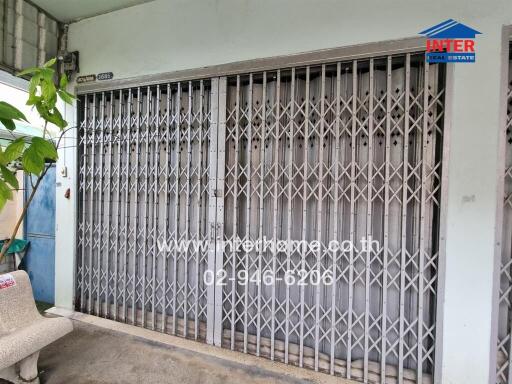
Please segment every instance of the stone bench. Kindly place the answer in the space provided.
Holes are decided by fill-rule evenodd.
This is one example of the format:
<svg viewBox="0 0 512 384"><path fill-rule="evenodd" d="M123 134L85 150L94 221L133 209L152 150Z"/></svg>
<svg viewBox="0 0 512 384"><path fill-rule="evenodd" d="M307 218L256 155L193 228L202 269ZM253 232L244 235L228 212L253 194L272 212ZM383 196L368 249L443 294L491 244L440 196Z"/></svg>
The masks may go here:
<svg viewBox="0 0 512 384"><path fill-rule="evenodd" d="M40 315L36 307L29 278L25 271L16 271L8 274L0 275L0 377L14 383L39 383L37 364L40 350L73 330L72 322L65 318L46 318Z"/></svg>

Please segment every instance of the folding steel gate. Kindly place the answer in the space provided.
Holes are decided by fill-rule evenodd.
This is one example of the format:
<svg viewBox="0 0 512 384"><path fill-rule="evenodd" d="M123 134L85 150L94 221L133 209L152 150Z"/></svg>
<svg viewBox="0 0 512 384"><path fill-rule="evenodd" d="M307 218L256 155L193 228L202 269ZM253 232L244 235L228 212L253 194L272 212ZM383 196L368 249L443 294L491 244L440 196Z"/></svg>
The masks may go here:
<svg viewBox="0 0 512 384"><path fill-rule="evenodd" d="M77 306L83 311L196 339L205 339L205 330L207 295L201 276L206 264L208 250L200 249L196 252L167 252L159 248L159 241L208 241L207 229L210 212L209 173L212 120L216 120L211 111L211 81L199 81L91 94L80 99L80 116L79 148L80 152L79 179L80 194L78 236Z"/></svg>
<svg viewBox="0 0 512 384"><path fill-rule="evenodd" d="M509 65L509 76L506 101L507 109L507 119L504 133L506 140L505 174L504 177L504 195L502 241L502 253L500 273L499 316L498 341L497 372L497 383L502 384L508 384L512 383L512 366L511 362L512 356L512 286L512 239L511 235L512 231L512 53L511 53Z"/></svg>
<svg viewBox="0 0 512 384"><path fill-rule="evenodd" d="M443 149L444 66L425 64L423 53L418 53L297 67L209 79L85 94L80 99L79 159L80 193L78 236L77 306L80 310L161 331L207 341L217 345L366 382L431 383L435 353L441 165ZM198 243L197 247L159 247L161 241ZM261 246L267 239L269 243L302 244L282 248ZM329 247L333 240L353 245L334 250ZM361 237L379 243L373 248L360 243ZM214 284L208 284L207 273L214 277ZM331 280L320 280L327 272ZM317 247L306 246L316 241Z"/></svg>

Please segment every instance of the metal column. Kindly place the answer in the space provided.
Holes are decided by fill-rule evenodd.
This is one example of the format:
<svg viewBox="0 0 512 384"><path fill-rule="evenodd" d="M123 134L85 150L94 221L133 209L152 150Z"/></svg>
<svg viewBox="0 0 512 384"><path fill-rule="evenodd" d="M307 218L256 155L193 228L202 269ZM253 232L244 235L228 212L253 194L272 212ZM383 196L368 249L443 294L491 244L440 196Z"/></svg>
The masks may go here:
<svg viewBox="0 0 512 384"><path fill-rule="evenodd" d="M504 189L503 214L502 240L500 274L499 311L498 329L497 368L497 384L508 384L512 383L512 239L511 235L512 231L512 53L511 53L509 65L509 72L506 98L507 118L503 133L506 141L505 160Z"/></svg>

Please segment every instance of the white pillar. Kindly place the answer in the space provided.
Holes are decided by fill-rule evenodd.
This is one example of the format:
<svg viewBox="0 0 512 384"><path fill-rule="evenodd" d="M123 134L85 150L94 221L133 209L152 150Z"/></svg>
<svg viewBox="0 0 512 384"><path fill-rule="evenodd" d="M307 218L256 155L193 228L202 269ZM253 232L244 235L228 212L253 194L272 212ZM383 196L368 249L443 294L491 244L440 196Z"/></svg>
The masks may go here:
<svg viewBox="0 0 512 384"><path fill-rule="evenodd" d="M440 360L441 366L436 375L436 383L449 384L493 384L494 358L492 317L493 307L493 281L496 277L495 258L495 248L499 238L496 231L497 217L497 205L501 199L503 159L499 150L503 132L501 124L504 108L501 89L506 79L503 66L504 45L501 24L483 19L480 25L471 25L484 33L476 38L476 64L453 64L453 92L451 99L451 116L448 116L450 128L450 138L447 195L445 279L441 282L445 287L441 315L443 334Z"/></svg>
<svg viewBox="0 0 512 384"><path fill-rule="evenodd" d="M55 255L55 306L72 310L74 306L74 292L76 249L77 187L76 157L77 137L78 133L76 128L72 128L66 134L60 146L56 172L56 192ZM62 107L64 117L68 122L68 127L75 127L75 106L66 105ZM70 196L66 199L65 194L69 188Z"/></svg>

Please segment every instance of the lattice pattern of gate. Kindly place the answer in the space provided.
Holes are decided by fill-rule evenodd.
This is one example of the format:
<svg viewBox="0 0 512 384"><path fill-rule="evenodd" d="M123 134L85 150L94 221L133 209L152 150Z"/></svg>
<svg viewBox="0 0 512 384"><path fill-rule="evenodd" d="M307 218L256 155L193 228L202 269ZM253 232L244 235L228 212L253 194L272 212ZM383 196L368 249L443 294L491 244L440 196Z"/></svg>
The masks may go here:
<svg viewBox="0 0 512 384"><path fill-rule="evenodd" d="M201 80L84 94L79 100L79 196L77 280L76 301L81 311L177 335L199 339L228 348L371 383L431 383L435 357L436 314L444 107L444 65L426 65L423 53L297 67ZM286 270L296 274L300 270L332 273L333 284L284 284ZM303 241L291 248L263 249L260 242ZM199 242L199 247L160 248L161 242ZM238 241L260 243L259 249L245 250L233 245ZM338 252L328 248L331 240L354 245ZM205 286L205 270L212 271L216 285ZM252 276L259 269L259 279L247 279L245 286L240 271ZM361 237L380 243L365 249ZM270 284L263 283L266 270L275 277ZM320 243L320 248L302 247L314 241Z"/></svg>
<svg viewBox="0 0 512 384"><path fill-rule="evenodd" d="M79 210L76 306L82 311L170 333L198 339L206 339L206 289L202 278L207 262L208 249L201 248L196 251L162 247L158 244L194 240L207 243L209 212L209 155L211 135L210 81L197 81L89 94L80 98L79 157Z"/></svg>
<svg viewBox="0 0 512 384"><path fill-rule="evenodd" d="M507 384L512 383L512 366L511 362L512 356L512 329L511 327L512 315L512 212L512 55L509 65L509 75L507 95L506 101L507 105L507 118L505 130L506 142L506 146L504 190L502 253L500 273L499 316L498 341L497 372L497 383L502 384Z"/></svg>
<svg viewBox="0 0 512 384"><path fill-rule="evenodd" d="M397 56L288 69L228 77L225 140L224 241L291 240L320 241L321 249L255 249L251 251L226 247L223 257L223 268L227 273L222 294L222 343L224 347L367 382L392 383L431 383L435 352L436 293L438 270L438 245L444 94L444 66L424 64L424 54ZM287 285L284 281L286 270L333 271L334 285ZM275 282L270 285L245 280L240 270L247 270L251 277L255 271L274 270ZM350 240L355 246L349 251L332 252L328 249L330 240ZM363 249L359 239L370 236L381 244L379 249Z"/></svg>

